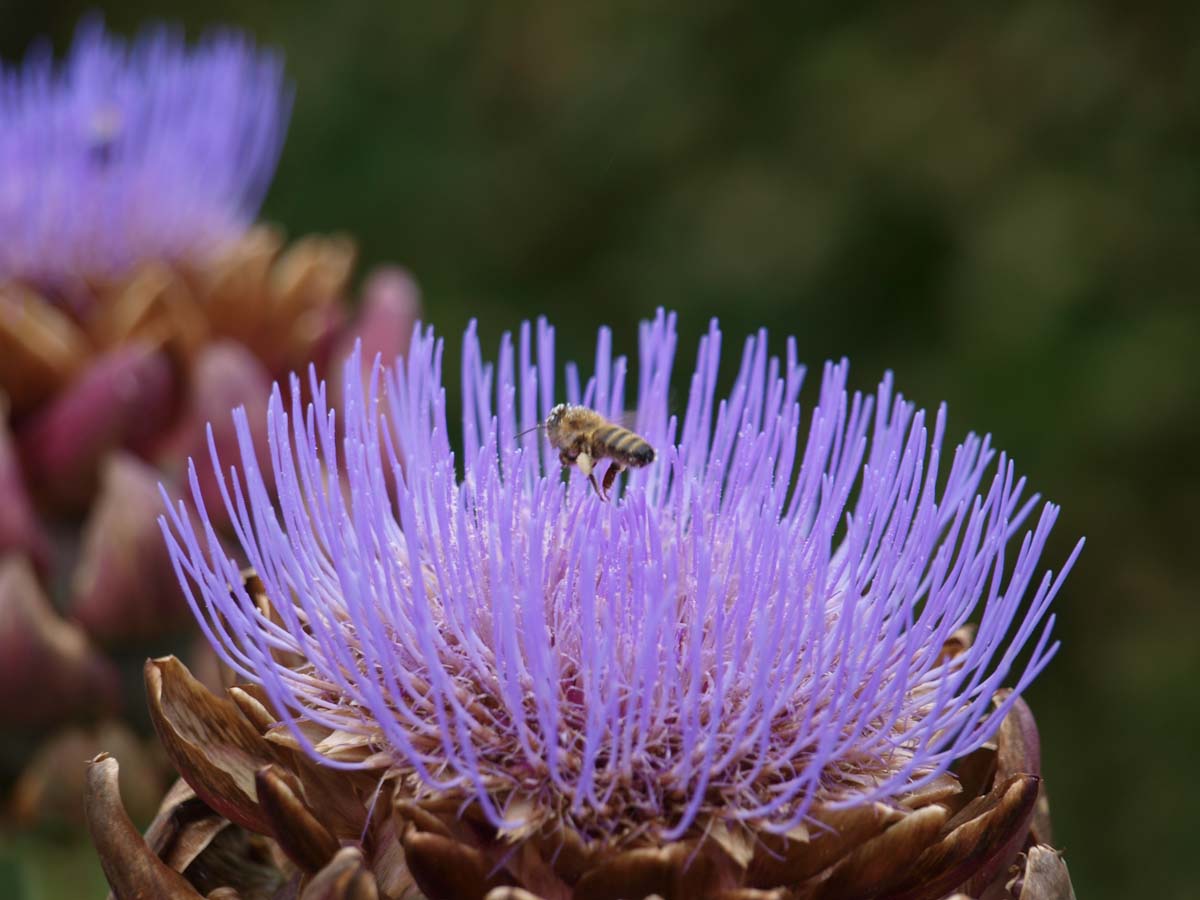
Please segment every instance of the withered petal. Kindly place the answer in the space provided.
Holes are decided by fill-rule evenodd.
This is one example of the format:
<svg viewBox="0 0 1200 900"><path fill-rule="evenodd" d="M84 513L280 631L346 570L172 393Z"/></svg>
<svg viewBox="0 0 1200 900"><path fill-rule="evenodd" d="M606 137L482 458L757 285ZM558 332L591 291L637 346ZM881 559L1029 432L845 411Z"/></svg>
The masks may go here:
<svg viewBox="0 0 1200 900"><path fill-rule="evenodd" d="M486 894L484 900L547 900L545 898L519 887L505 886L493 889Z"/></svg>
<svg viewBox="0 0 1200 900"><path fill-rule="evenodd" d="M996 736L997 748L997 781L1005 781L1012 775L1023 774L1041 775L1040 739L1033 713L1023 698L1018 697L1002 722ZM992 702L999 706L1012 692L1008 690L1001 690L995 696Z"/></svg>
<svg viewBox="0 0 1200 900"><path fill-rule="evenodd" d="M81 321L92 344L99 349L110 349L132 340L139 340L151 345L165 347L171 338L172 325L169 308L181 293L185 302L191 300L186 285L175 269L162 260L146 260L132 270L115 277L97 277L88 285L93 302L80 311ZM203 340L204 324L202 315L198 323L200 331L195 340Z"/></svg>
<svg viewBox="0 0 1200 900"><path fill-rule="evenodd" d="M257 800L255 772L276 760L269 745L243 716L232 701L215 696L196 680L177 658L170 656L147 661L144 671L148 702L152 720L161 742L177 771L211 808L248 830L271 835L270 823Z"/></svg>
<svg viewBox="0 0 1200 900"><path fill-rule="evenodd" d="M150 848L130 820L120 799L118 779L119 767L115 758L102 753L89 763L85 804L85 813L93 843L97 850L104 873L118 900L200 900L201 896L182 875L165 865Z"/></svg>
<svg viewBox="0 0 1200 900"><path fill-rule="evenodd" d="M1018 698L1002 723L997 735L997 780L1002 780L1013 774L1028 773L1041 776L1040 739L1035 717L1023 698ZM1036 843L1050 844L1052 840L1050 812L1045 783L1043 781L1031 824L1031 832ZM999 704L1010 691L998 691L992 702Z"/></svg>
<svg viewBox="0 0 1200 900"><path fill-rule="evenodd" d="M357 252L352 240L344 235L317 236L309 234L294 241L277 258L270 274L271 285L275 293L273 299L282 309L295 315L305 310L329 305L338 298L351 273Z"/></svg>
<svg viewBox="0 0 1200 900"><path fill-rule="evenodd" d="M299 894L300 900L378 900L379 895L375 880L364 860L361 851L354 847L345 847L338 851L323 869L311 878Z"/></svg>
<svg viewBox="0 0 1200 900"><path fill-rule="evenodd" d="M530 840L524 840L515 849L500 843L492 853L518 883L533 891L544 900L573 900L572 888L556 873L556 867L541 854L538 844Z"/></svg>
<svg viewBox="0 0 1200 900"><path fill-rule="evenodd" d="M145 839L148 845L164 863L176 871L183 872L205 851L220 832L233 825L230 821L212 810L199 798L185 781L178 779L163 799L158 812L145 833Z"/></svg>
<svg viewBox="0 0 1200 900"><path fill-rule="evenodd" d="M259 733L265 737L268 731L278 724L274 716L265 705L241 686L233 686L228 691L229 698L236 704L242 714Z"/></svg>
<svg viewBox="0 0 1200 900"><path fill-rule="evenodd" d="M963 793L963 788L958 778L949 773L944 773L932 781L914 790L903 793L896 797L897 802L911 809L915 809L935 803L943 803Z"/></svg>
<svg viewBox="0 0 1200 900"><path fill-rule="evenodd" d="M392 815L397 834L406 835L409 828L442 836L459 842L475 849L483 850L485 842L481 835L489 829L476 830L478 809L470 806L465 814L461 809L461 799L448 795L441 797L434 796L418 802L411 801L401 784L397 783L394 789Z"/></svg>
<svg viewBox="0 0 1200 900"><path fill-rule="evenodd" d="M1023 699L1018 697L1002 722L995 739L996 748L994 756L994 785L1004 785L1011 777L1028 774L1039 776L1041 769L1039 736L1032 712ZM1004 846L994 854L991 859L974 873L964 887L967 892L982 894L988 886L1005 872L1016 859L1022 847L1026 845L1031 837L1034 843L1044 842L1050 834L1049 808L1044 781L1040 782L1028 826L1014 831ZM992 702L998 706L1010 696L1011 691L1006 689L996 692ZM972 808L970 804L956 818L955 822ZM985 798L974 801L976 806L989 801Z"/></svg>
<svg viewBox="0 0 1200 900"><path fill-rule="evenodd" d="M681 841L656 848L638 848L616 853L585 873L575 887L575 900L620 900L627 897L643 897L655 893L674 898L673 888L692 848Z"/></svg>
<svg viewBox="0 0 1200 900"><path fill-rule="evenodd" d="M394 815L386 815L382 809L377 807L373 819L375 826L368 831L369 838L364 849L368 866L373 874L380 894L389 898L419 898L412 875L407 866L399 835L403 833L403 826Z"/></svg>
<svg viewBox="0 0 1200 900"><path fill-rule="evenodd" d="M9 398L18 412L27 411L59 390L88 359L90 349L86 335L70 317L40 295L11 281L0 285L0 388Z"/></svg>
<svg viewBox="0 0 1200 900"><path fill-rule="evenodd" d="M1076 900L1067 867L1060 853L1048 846L1038 844L1030 848L1028 852L1023 884L1018 900Z"/></svg>
<svg viewBox="0 0 1200 900"><path fill-rule="evenodd" d="M552 860L554 872L568 884L575 884L592 865L594 851L575 830L561 827L545 827L530 839L543 859Z"/></svg>
<svg viewBox="0 0 1200 900"><path fill-rule="evenodd" d="M987 793L995 782L996 764L996 747L994 741L986 743L974 751L956 760L953 765L953 772L962 787L962 793L946 804L955 814L959 813L965 806Z"/></svg>
<svg viewBox="0 0 1200 900"><path fill-rule="evenodd" d="M160 260L145 262L130 276L104 287L87 323L89 333L98 346L108 348L136 340L163 347L176 356L181 366L187 366L208 337L208 324L203 311L180 272Z"/></svg>
<svg viewBox="0 0 1200 900"><path fill-rule="evenodd" d="M892 885L886 894L887 900L935 900L950 890L969 881L974 885L977 877L984 885L1010 861L1027 833L1029 820L1036 800L1040 778L1032 775L1015 775L996 786L972 818L959 822L951 822L952 829L916 857L910 856L904 879Z"/></svg>
<svg viewBox="0 0 1200 900"><path fill-rule="evenodd" d="M948 811L942 806L935 804L914 811L893 824L881 833L858 846L838 863L817 887L815 896L822 899L853 900L880 895L907 877L915 860L924 852L946 822Z"/></svg>
<svg viewBox="0 0 1200 900"><path fill-rule="evenodd" d="M397 821L399 833L403 833L405 826L410 824L414 826L420 831L434 834L451 839L454 836L449 826L440 818L417 803L407 799L402 799L398 788L393 799L393 815Z"/></svg>
<svg viewBox="0 0 1200 900"><path fill-rule="evenodd" d="M269 331L249 343L260 357L267 361L272 371L281 371L312 360L319 366L324 364L344 320L343 295L356 255L355 245L348 237L341 235L314 236L297 239L276 258L265 285Z"/></svg>
<svg viewBox="0 0 1200 900"><path fill-rule="evenodd" d="M755 854L756 848L756 842L753 835L749 833L744 827L731 826L723 821L716 821L708 828L706 838L716 842L729 857L740 869L745 870L749 865Z"/></svg>
<svg viewBox="0 0 1200 900"><path fill-rule="evenodd" d="M320 822L301 797L301 791L293 775L272 764L258 770L255 779L259 807L271 826L270 830L280 847L295 863L307 872L316 872L329 863L339 849L338 842Z"/></svg>
<svg viewBox="0 0 1200 900"><path fill-rule="evenodd" d="M574 900L622 900L629 897L643 897L655 894L671 900L704 900L718 896L721 892L738 886L740 870L716 843L711 841L698 845L694 842L677 842L658 848L637 848L618 852L587 872L575 886Z"/></svg>
<svg viewBox="0 0 1200 900"><path fill-rule="evenodd" d="M814 818L822 822L828 830L817 831L806 841L790 840L768 833L762 833L746 875L746 886L768 889L781 885L793 885L805 880L828 868L854 849L879 834L902 817L903 813L882 804L875 804L834 811L815 810Z"/></svg>
<svg viewBox="0 0 1200 900"><path fill-rule="evenodd" d="M215 334L233 338L243 343L257 342L260 335L269 335L274 305L268 283L269 273L284 243L284 237L275 229L261 225L253 228L221 257L202 268L198 275L201 283L200 292L209 324Z"/></svg>
<svg viewBox="0 0 1200 900"><path fill-rule="evenodd" d="M976 631L976 626L968 624L958 629L949 636L944 643L937 660L939 664L955 657L967 651L973 645Z"/></svg>
<svg viewBox="0 0 1200 900"><path fill-rule="evenodd" d="M408 867L416 884L429 900L481 900L492 887L500 886L504 880L489 874L486 857L481 851L440 835L420 831L410 825L405 831L402 841Z"/></svg>

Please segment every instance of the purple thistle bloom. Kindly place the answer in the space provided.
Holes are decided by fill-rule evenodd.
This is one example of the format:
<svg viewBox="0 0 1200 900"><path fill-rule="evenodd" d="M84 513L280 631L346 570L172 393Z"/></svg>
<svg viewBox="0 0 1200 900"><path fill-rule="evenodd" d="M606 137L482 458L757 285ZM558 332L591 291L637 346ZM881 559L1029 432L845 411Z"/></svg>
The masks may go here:
<svg viewBox="0 0 1200 900"><path fill-rule="evenodd" d="M473 326L463 338L462 455L449 442L440 340L418 327L408 356L389 371L378 364L365 385L356 358L347 362L340 414L312 375L310 406L296 377L288 404L277 386L270 401L269 432L277 504L263 483L244 412L234 413L242 440L240 470L230 469L225 498L246 556L261 578L275 616L260 613L206 516L192 472L202 530L196 531L181 502L162 524L180 578L209 639L240 677L260 684L297 739L318 761L349 768L338 747L357 735L419 794L450 792L477 803L497 828L514 829L543 811L594 835L624 833L647 821L667 841L704 822L746 820L780 833L804 822L811 810L893 800L942 774L953 760L981 746L1056 651L1049 607L1083 542L1059 572L1036 578L1037 561L1059 510L1044 504L1012 554L1011 541L1038 505L1008 459L972 434L944 461L945 408L929 420L883 381L874 397L847 393L847 363L825 366L817 405L803 417L798 399L804 373L791 340L784 360L768 356L766 332L747 339L730 396L715 398L722 337L715 322L702 340L681 419L667 403L676 347L675 316L662 313L640 327L635 427L659 452L652 466L625 473L611 503L601 502L578 471L562 479L556 453L533 428L564 395L616 419L626 407L628 365L601 330L593 375L584 384L574 364L557 383L553 329L542 320L503 340L497 367L485 364ZM973 618L979 627L972 647L948 661L942 644ZM997 706L992 695L1007 680L1016 690ZM320 728L337 734L313 743Z"/></svg>
<svg viewBox="0 0 1200 900"><path fill-rule="evenodd" d="M80 24L68 57L56 67L48 45L36 46L22 66L0 68L0 266L0 281L11 278L57 289L91 277L119 276L140 261L157 257L172 261L201 259L241 236L256 214L277 164L292 100L278 55L257 51L246 38L235 33L215 33L188 49L180 31L159 26L144 33L129 46L105 33L101 19L91 17Z"/></svg>

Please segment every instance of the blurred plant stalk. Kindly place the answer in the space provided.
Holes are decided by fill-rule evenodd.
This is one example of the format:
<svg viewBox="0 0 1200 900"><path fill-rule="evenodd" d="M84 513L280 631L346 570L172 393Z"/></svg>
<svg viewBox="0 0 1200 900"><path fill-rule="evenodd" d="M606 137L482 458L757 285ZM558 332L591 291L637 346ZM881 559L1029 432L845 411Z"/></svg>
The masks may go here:
<svg viewBox="0 0 1200 900"><path fill-rule="evenodd" d="M349 302L356 248L346 236L307 236L288 242L277 228L252 223L282 143L291 98L279 60L235 35L217 35L193 48L166 29L151 30L127 47L88 19L61 66L35 51L23 67L0 70L10 91L0 97L0 223L7 239L0 255L0 711L7 737L0 767L9 812L22 824L55 819L81 824L82 770L72 762L119 745L140 762L127 770L137 797L161 793L162 755L135 736L147 730L137 673L147 653L186 652L200 671L215 671L167 555L157 520L163 509L159 484L177 487L187 478L187 459L236 446L228 412L239 405L262 411L271 382L303 369L336 370L359 335L370 352L391 358L407 346L420 303L414 283L399 269L382 269L366 279L358 305ZM198 467L202 495L224 510L209 467ZM74 193L69 211L61 204L65 184Z"/></svg>

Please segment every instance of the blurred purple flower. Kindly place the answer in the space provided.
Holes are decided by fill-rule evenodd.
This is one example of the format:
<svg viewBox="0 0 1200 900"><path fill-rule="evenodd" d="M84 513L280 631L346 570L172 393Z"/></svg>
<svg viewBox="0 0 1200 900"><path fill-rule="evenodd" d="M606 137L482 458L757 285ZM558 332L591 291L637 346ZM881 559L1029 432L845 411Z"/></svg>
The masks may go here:
<svg viewBox="0 0 1200 900"><path fill-rule="evenodd" d="M553 819L596 837L641 829L673 841L692 828L746 821L765 831L786 832L804 823L818 803L825 811L896 799L936 780L954 760L983 745L1057 650L1049 607L1082 544L1056 575L1034 571L1059 509L1043 504L1012 554L1009 544L1038 506L1006 457L972 434L944 461L945 408L928 418L883 381L874 397L847 392L847 363L828 364L801 442L801 368L791 341L785 359L769 357L765 331L747 340L729 397L716 401L722 335L714 323L701 341L682 420L667 404L676 347L675 316L661 313L640 328L635 429L659 450L657 463L626 474L618 499L604 504L576 472L564 482L554 450L532 428L563 395L616 419L626 405L627 360L613 356L609 331L599 333L594 376L585 383L568 363L564 389L556 381L553 330L543 321L503 340L497 368L484 364L474 327L463 337L462 455L451 447L442 377L443 343L421 328L395 371L376 366L364 384L358 358L344 366L345 396L336 416L314 374L308 407L294 378L290 406L276 387L267 416L278 504L264 485L245 412L237 413L241 468L222 488L236 532L274 610L264 616L211 525L196 528L180 503L161 524L179 575L206 633L238 677L259 684L300 745L330 767L378 769L381 757L418 798L437 794L474 802L501 832ZM975 642L955 657L943 648L973 618L979 623ZM347 762L356 735L375 755ZM192 496L206 517L195 469Z"/></svg>
<svg viewBox="0 0 1200 900"><path fill-rule="evenodd" d="M94 742L96 720L127 714L142 701L140 691L119 673L193 621L159 530L159 481L175 484L189 454L204 452L207 421L223 421L214 438L223 452L238 447L228 409L244 404L263 425L271 380L310 362L326 372L361 332L389 357L405 350L417 315L415 286L396 270L373 280L356 316L347 298L356 250L347 235L307 235L289 244L277 229L254 220L278 159L293 98L277 53L258 51L248 38L225 30L186 44L181 29L155 25L129 43L106 33L100 17L85 19L64 59L55 61L48 43L37 45L17 67L0 62L0 651L0 717L10 728L13 750L2 757L0 779L24 796L0 817L53 815L57 791L42 790L64 757ZM154 755L138 779L154 784L162 757ZM207 645L196 666L221 679ZM212 502L221 497L211 477Z"/></svg>
<svg viewBox="0 0 1200 900"><path fill-rule="evenodd" d="M160 26L147 30L129 45L105 32L101 19L94 17L82 21L66 60L55 66L48 44L35 47L22 66L0 68L0 234L0 278L59 288L82 278L119 276L145 259L202 260L241 237L254 218L278 161L292 98L278 55L256 50L247 38L229 31L211 34L189 49L180 31Z"/></svg>

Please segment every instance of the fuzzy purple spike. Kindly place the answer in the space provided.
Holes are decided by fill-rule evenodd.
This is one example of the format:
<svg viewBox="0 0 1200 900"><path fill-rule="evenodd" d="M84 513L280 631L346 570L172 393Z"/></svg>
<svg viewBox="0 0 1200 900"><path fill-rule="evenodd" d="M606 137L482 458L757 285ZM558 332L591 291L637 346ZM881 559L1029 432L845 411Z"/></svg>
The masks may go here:
<svg viewBox="0 0 1200 900"><path fill-rule="evenodd" d="M503 799L519 793L573 818L619 827L632 810L659 823L664 840L682 835L701 815L753 820L781 833L803 821L816 802L839 808L892 798L934 778L990 737L1017 697L1056 652L1049 606L1079 550L1029 592L1057 507L1045 503L1012 559L1006 547L1034 508L1006 456L995 457L988 439L969 435L944 467L945 407L931 419L894 392L888 375L874 397L847 393L848 364L827 364L800 455L802 370L792 341L783 360L769 356L765 331L747 339L729 397L716 398L722 339L715 321L702 341L682 421L670 412L668 397L676 346L675 315L661 312L639 331L637 429L659 452L655 464L625 473L616 500L603 504L577 472L564 482L543 438L515 435L546 416L557 398L553 330L543 321L503 340L498 366L485 365L473 325L463 338L463 457L451 451L441 371L443 343L418 325L407 357L364 378L359 358L345 363L345 396L336 417L314 376L308 407L294 379L290 405L277 386L267 414L272 478L263 478L244 414L237 417L240 463L222 479L222 494L245 552L278 612L278 624L260 616L210 525L197 532L180 504L163 521L164 533L194 612L225 662L244 678L261 684L312 755L302 721L367 735L429 788L473 795L497 827L512 827ZM592 379L566 368L566 394L617 412L625 400L626 363L601 331ZM978 621L978 640L950 662L940 656L944 642L970 619ZM275 651L300 654L309 664L295 671L273 661ZM1016 689L997 705L991 698L1004 681ZM206 521L195 475L192 495Z"/></svg>
<svg viewBox="0 0 1200 900"><path fill-rule="evenodd" d="M246 38L232 32L212 33L192 48L185 46L181 31L154 27L128 45L105 33L101 19L93 16L81 22L68 57L56 66L46 45L37 47L20 67L0 66L0 234L0 281L11 278L54 289L69 290L83 278L120 276L144 258L183 260L202 258L241 236L256 214L274 172L290 112L291 95L278 56L256 50Z"/></svg>

